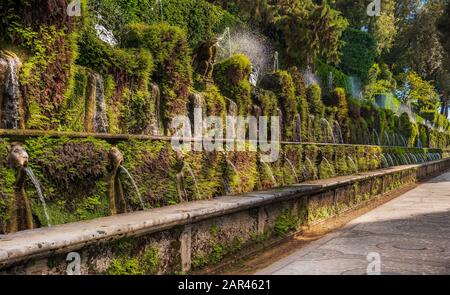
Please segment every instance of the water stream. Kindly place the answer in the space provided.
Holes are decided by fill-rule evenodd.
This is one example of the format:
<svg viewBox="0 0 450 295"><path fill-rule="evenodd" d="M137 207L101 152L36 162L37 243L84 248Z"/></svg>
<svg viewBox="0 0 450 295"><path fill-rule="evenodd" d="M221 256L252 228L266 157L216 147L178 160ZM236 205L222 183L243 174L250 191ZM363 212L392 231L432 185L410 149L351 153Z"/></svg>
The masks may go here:
<svg viewBox="0 0 450 295"><path fill-rule="evenodd" d="M274 186L278 186L277 182L275 178L272 170L270 166L265 162L261 162L264 166L266 169L267 173L269 173L269 175Z"/></svg>
<svg viewBox="0 0 450 295"><path fill-rule="evenodd" d="M145 210L145 204L142 198L141 194L137 185L134 179L131 174L124 166L120 165L119 167L127 176L131 182L132 186L134 187L136 194L137 195L142 209Z"/></svg>
<svg viewBox="0 0 450 295"><path fill-rule="evenodd" d="M47 222L47 226L50 227L51 225L49 216L45 200L41 187L40 183L37 178L33 172L30 168L24 168L24 170L26 173L30 178L35 188L42 206L45 217Z"/></svg>
<svg viewBox="0 0 450 295"><path fill-rule="evenodd" d="M5 100L0 107L1 114L0 113L1 122L0 127L6 129L18 129L20 120L19 107L19 102L21 98L19 79L18 75L21 65L19 58L13 53L3 53L0 57L0 62L6 62L8 69L6 76L5 83ZM2 107L5 109L1 109Z"/></svg>
<svg viewBox="0 0 450 295"><path fill-rule="evenodd" d="M189 164L185 162L184 164L184 168L188 171L194 183L195 191L197 198L200 198L200 192L198 187L198 183L194 173L192 169Z"/></svg>
<svg viewBox="0 0 450 295"><path fill-rule="evenodd" d="M284 157L286 161L290 167L292 171L294 176L297 183L299 182L299 179L297 174L295 170L295 168L293 164L290 160L285 152L282 153L284 153Z"/></svg>

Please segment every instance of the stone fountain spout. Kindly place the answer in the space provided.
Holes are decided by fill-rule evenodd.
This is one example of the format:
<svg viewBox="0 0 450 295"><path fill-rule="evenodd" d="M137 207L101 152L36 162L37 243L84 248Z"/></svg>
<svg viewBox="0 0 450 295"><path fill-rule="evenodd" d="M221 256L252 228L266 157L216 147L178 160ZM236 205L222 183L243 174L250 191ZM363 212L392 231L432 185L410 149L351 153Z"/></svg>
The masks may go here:
<svg viewBox="0 0 450 295"><path fill-rule="evenodd" d="M29 176L32 182L35 187L45 215L47 223L47 226L51 226L43 193L39 182L31 169L28 168L28 155L25 149L18 143L12 143L8 150L8 156L7 158L8 166L16 171L16 179L14 191L15 191L15 199L10 214L9 232L16 232L18 231L32 229L40 226L39 220L34 218L31 207L31 204L25 189L25 184L26 176Z"/></svg>
<svg viewBox="0 0 450 295"><path fill-rule="evenodd" d="M187 172L187 175L191 177L194 186L193 197L199 199L200 197L200 192L195 174L188 162L186 161L182 152L177 151L176 154L177 166L176 170L177 170L176 178L177 182L177 189L179 194L179 198L180 202L189 201L189 194L187 188L187 181L185 172Z"/></svg>
<svg viewBox="0 0 450 295"><path fill-rule="evenodd" d="M123 184L120 176L120 172L123 172L130 182L134 189L134 194L138 197L141 209L146 209L145 204L142 197L138 187L133 177L129 171L123 166L124 159L123 155L120 150L114 147L110 150L109 157L110 163L109 186L108 191L110 206L111 214L113 215L123 213L127 213L129 210L124 194ZM150 189L150 195L153 199L154 196Z"/></svg>
<svg viewBox="0 0 450 295"><path fill-rule="evenodd" d="M14 190L15 194L15 199L10 214L9 232L12 233L19 231L30 229L33 229L33 219L30 201L26 193L25 188L26 173L25 170L28 164L28 155L24 148L19 143L12 143L8 150L8 159L7 157L8 166L16 171L16 178Z"/></svg>

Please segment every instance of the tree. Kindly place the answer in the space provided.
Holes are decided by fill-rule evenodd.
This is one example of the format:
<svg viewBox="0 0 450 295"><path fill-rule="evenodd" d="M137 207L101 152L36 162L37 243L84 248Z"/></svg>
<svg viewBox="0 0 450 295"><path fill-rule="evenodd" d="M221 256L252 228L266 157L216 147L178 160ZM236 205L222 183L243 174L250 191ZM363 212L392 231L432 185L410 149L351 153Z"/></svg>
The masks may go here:
<svg viewBox="0 0 450 295"><path fill-rule="evenodd" d="M411 72L401 75L400 79L401 79L403 83L403 87L400 93L400 99L405 103L412 104L417 110L421 112L432 111L436 111L439 104L439 97L433 85L429 82L424 80L415 72L411 71Z"/></svg>
<svg viewBox="0 0 450 295"><path fill-rule="evenodd" d="M381 16L377 17L375 21L370 30L373 34L377 44L377 52L379 55L385 52L390 50L394 43L397 32L397 27L395 13L395 4L394 0L384 0L383 2Z"/></svg>
<svg viewBox="0 0 450 295"><path fill-rule="evenodd" d="M382 6L381 15L373 17L367 15L367 7L369 2L365 0L336 0L333 6L337 9L342 12L343 16L347 18L350 22L351 27L358 29L365 27L374 37L376 41L376 46L377 54L379 55L384 52L388 52L394 43L395 37L397 34L396 3L397 1L391 0L382 0Z"/></svg>
<svg viewBox="0 0 450 295"><path fill-rule="evenodd" d="M450 58L450 2L448 2L444 12L440 18L437 22L437 27L439 31L440 35L440 40Z"/></svg>
<svg viewBox="0 0 450 295"><path fill-rule="evenodd" d="M316 58L321 57L329 63L338 63L341 55L340 50L343 45L341 38L343 32L348 26L348 21L342 16L340 12L331 8L327 1L322 1L322 4L318 5L308 0L277 0L275 4L270 6L271 16L268 21L274 32L273 37L280 43L280 47L286 48L287 60L299 64L313 65Z"/></svg>
<svg viewBox="0 0 450 295"><path fill-rule="evenodd" d="M368 73L375 61L376 51L376 46L374 38L369 33L354 29L347 29L343 35L343 40L345 44L342 51L343 53L342 59L340 67L347 75L355 75L366 82Z"/></svg>

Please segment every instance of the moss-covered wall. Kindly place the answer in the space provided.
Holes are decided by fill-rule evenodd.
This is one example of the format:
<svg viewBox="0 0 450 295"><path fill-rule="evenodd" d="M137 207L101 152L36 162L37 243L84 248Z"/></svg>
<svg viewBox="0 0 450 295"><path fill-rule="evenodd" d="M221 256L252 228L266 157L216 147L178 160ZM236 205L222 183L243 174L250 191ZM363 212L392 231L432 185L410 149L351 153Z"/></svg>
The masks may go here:
<svg viewBox="0 0 450 295"><path fill-rule="evenodd" d="M81 247L77 251L81 256L81 274L137 275L150 274L183 274L200 271L206 267L213 267L228 259L237 258L242 253L248 253L257 247L275 242L288 235L299 231L302 227L320 222L352 209L362 206L376 197L448 169L449 160L417 167L393 170L343 182L338 185L331 185L324 189L288 198L281 198L271 203L257 204L256 199L253 207L199 220L185 225L178 225L162 230L116 239ZM10 274L33 273L48 274L66 274L67 265L66 254L52 254L47 257L22 261L15 265L1 269L0 273Z"/></svg>
<svg viewBox="0 0 450 295"><path fill-rule="evenodd" d="M416 160L421 162L427 152L441 154L441 150L433 150L371 147L367 146L343 146L304 144L290 144L282 145L278 160L273 163L262 163L257 153L248 151L238 152L192 152L181 156L176 154L168 140L136 140L122 141L112 144L104 140L91 138L80 139L37 137L24 140L22 144L29 154L29 166L34 172L41 183L47 204L51 224L60 224L110 215L108 192L109 173L111 169L108 154L112 147L116 146L124 155L124 166L133 177L146 207L151 208L176 204L181 202L208 199L228 194L235 195L256 190L262 190L319 178L323 179L358 172L371 171L387 165L383 161L382 154L388 155L395 161L395 165L412 164ZM7 147L14 141L5 138L0 141L1 160L0 165L0 223L4 232L13 198L15 172L6 165ZM128 210L141 210L139 196L125 173L121 172L120 176L127 204ZM46 226L45 216L30 179L26 183L26 190L31 200L33 213L37 219L37 225ZM178 175L183 174L183 190L180 194L180 181Z"/></svg>

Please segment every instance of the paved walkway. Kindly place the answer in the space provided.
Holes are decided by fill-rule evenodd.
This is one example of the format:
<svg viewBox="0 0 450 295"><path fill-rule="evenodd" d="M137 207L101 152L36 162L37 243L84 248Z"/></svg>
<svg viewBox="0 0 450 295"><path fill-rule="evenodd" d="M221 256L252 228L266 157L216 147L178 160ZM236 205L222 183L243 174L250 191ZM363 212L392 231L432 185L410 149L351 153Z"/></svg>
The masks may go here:
<svg viewBox="0 0 450 295"><path fill-rule="evenodd" d="M289 275L312 274L334 275L343 274L367 274L367 269L384 274L450 274L450 173L446 173L434 179L354 220L342 229L332 233L314 242L285 258L258 272L257 274ZM381 262L379 269L376 264L379 257ZM368 258L374 263L369 263Z"/></svg>

